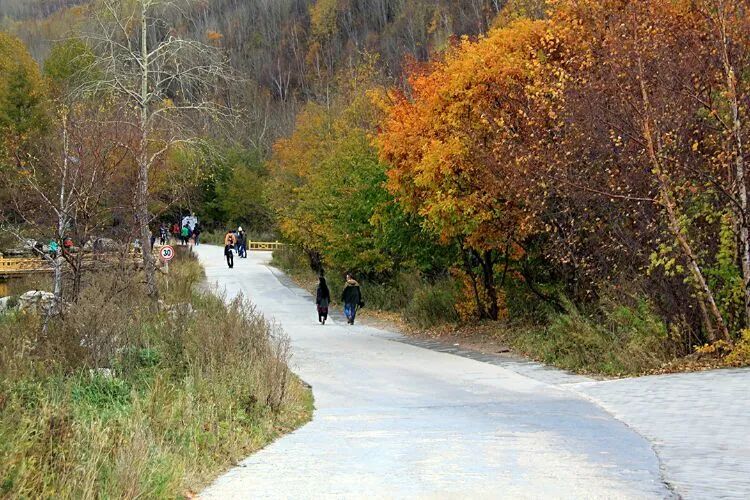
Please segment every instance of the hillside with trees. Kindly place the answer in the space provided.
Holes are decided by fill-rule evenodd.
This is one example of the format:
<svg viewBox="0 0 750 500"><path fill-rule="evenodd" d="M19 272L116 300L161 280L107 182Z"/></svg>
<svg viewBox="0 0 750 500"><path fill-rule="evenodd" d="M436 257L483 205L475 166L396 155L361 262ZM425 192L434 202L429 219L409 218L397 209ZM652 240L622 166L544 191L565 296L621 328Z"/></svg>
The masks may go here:
<svg viewBox="0 0 750 500"><path fill-rule="evenodd" d="M569 2L555 2L544 17L518 3L506 6L486 35L458 37L425 61L413 60L405 66L404 83L382 81L365 60L345 75L336 100L324 107L309 103L299 115L292 137L277 142L270 162L281 232L303 250L316 270L354 270L370 281L378 305L401 312L408 322L425 317L492 322L489 330L527 353L569 368L620 373L654 369L677 357L730 353L729 362L743 363L750 306L750 252L746 224L746 143L748 19L746 5L726 2ZM381 67L376 53L371 67Z"/></svg>

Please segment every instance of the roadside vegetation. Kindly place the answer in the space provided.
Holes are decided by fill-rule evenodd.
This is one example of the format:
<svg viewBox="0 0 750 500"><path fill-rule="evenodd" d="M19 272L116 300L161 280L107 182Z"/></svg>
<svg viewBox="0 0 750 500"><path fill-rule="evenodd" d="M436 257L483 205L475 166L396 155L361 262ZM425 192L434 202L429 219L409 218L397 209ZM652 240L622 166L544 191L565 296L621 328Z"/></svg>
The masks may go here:
<svg viewBox="0 0 750 500"><path fill-rule="evenodd" d="M270 161L271 197L283 236L306 257L309 269L335 277L348 270L363 282L365 302L397 312L407 321L424 327L451 320L463 328L481 327L527 355L573 370L622 375L700 365L750 364L744 354L750 317L750 249L745 145L750 131L748 116L750 48L747 2L704 2L508 2L484 36L463 38L404 70L404 83L396 86L381 79L377 54L349 70L326 105L309 102L297 116L294 132L276 143Z"/></svg>
<svg viewBox="0 0 750 500"><path fill-rule="evenodd" d="M407 334L427 335L433 338L445 337L458 342L484 340L493 340L493 345L508 346L515 352L557 367L579 373L612 376L621 376L723 367L745 366L750 364L750 337L747 333L734 344L724 343L689 345L677 325L668 326L649 303L636 295L613 294L613 298L602 298L596 305L582 306L566 302L563 311L555 310L517 290L504 294L505 305L509 312L497 321L479 320L461 315L462 284L454 277L446 276L431 280L417 273L402 273L382 283L365 276L361 283L366 303L363 315L377 321L395 322ZM307 254L291 245L274 252L272 264L292 276L299 285L314 294L319 274L311 268ZM334 304L338 305L346 269L327 269L325 273Z"/></svg>
<svg viewBox="0 0 750 500"><path fill-rule="evenodd" d="M113 273L89 274L78 302L68 304L63 315L53 317L44 328L43 314L13 311L0 315L0 496L11 498L169 498L190 496L232 464L311 418L311 392L288 370L288 344L283 332L254 311L252 304L240 298L226 306L220 297L194 289L204 276L197 261L186 256L172 263L169 277L160 276L161 307L156 312L144 289L142 276Z"/></svg>

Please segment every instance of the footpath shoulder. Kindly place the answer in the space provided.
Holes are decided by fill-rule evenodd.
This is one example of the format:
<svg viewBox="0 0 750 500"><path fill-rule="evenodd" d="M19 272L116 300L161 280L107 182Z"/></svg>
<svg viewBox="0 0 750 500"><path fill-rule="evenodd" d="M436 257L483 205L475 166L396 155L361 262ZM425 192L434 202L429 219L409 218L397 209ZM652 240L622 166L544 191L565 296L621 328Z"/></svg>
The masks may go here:
<svg viewBox="0 0 750 500"><path fill-rule="evenodd" d="M726 498L747 499L750 495L750 369L724 369L701 372L651 376L614 380L584 382L567 386L598 404L649 440L660 458L666 479L683 498Z"/></svg>

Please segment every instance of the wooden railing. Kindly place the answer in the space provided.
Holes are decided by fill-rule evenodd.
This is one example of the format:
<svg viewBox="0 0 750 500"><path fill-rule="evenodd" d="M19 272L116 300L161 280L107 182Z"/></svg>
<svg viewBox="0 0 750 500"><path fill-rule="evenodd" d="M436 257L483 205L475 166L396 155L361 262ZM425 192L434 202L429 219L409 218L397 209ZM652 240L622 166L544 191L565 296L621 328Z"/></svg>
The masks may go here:
<svg viewBox="0 0 750 500"><path fill-rule="evenodd" d="M262 251L275 250L280 248L284 246L284 244L279 242L258 242L248 241L246 248L249 251Z"/></svg>
<svg viewBox="0 0 750 500"><path fill-rule="evenodd" d="M44 272L51 272L52 268L48 261L41 258L27 257L21 257L17 258L0 258L0 276L13 276Z"/></svg>

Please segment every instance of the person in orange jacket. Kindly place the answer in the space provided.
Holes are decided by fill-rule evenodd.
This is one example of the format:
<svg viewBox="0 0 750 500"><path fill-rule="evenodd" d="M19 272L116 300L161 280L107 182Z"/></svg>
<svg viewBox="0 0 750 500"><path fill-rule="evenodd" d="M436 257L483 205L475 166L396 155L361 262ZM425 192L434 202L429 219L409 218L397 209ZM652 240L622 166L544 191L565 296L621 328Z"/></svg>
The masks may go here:
<svg viewBox="0 0 750 500"><path fill-rule="evenodd" d="M224 239L225 247L224 251L227 262L229 268L233 268L233 248L236 243L236 236L231 231L227 231Z"/></svg>

